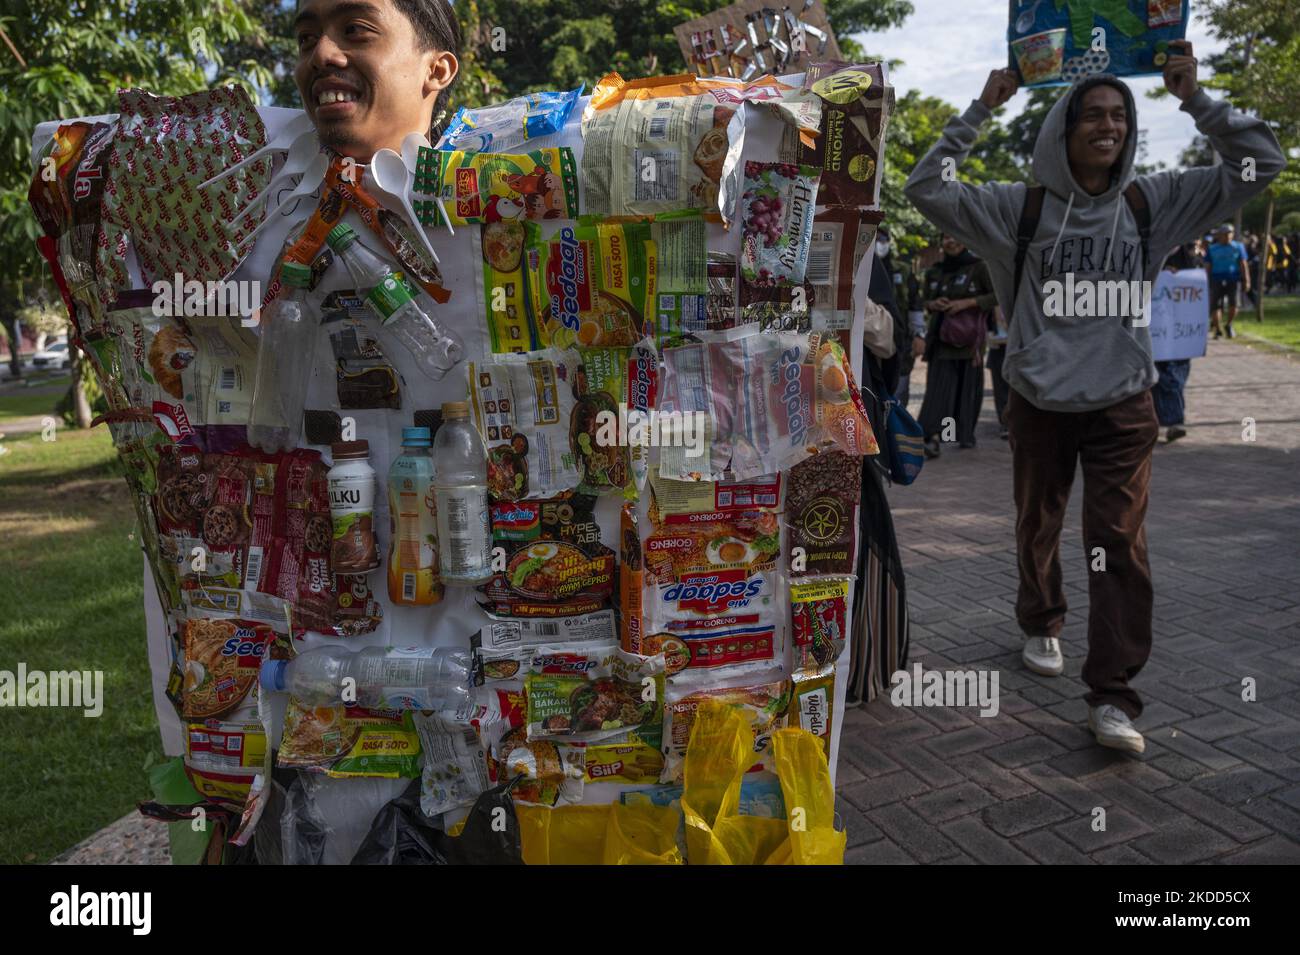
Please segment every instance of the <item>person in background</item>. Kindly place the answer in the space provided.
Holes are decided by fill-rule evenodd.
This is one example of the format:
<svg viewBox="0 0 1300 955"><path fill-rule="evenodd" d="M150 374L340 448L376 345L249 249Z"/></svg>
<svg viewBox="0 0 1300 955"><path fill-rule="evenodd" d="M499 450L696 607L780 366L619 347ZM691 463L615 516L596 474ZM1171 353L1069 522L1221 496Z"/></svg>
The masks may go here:
<svg viewBox="0 0 1300 955"><path fill-rule="evenodd" d="M916 362L923 354L925 349L925 314L920 302L919 260L914 256L903 270L902 283L897 287L898 293L897 300L900 310L904 311L908 330L906 346L899 352L900 366L900 376L895 398L905 410L910 400L910 377Z"/></svg>
<svg viewBox="0 0 1300 955"><path fill-rule="evenodd" d="M1244 245L1233 238L1234 228L1231 223L1225 223L1216 230L1214 240L1208 247L1206 267L1209 279L1209 294L1211 310L1211 325L1215 340L1225 335L1230 339L1236 336L1231 326L1240 306L1242 289L1249 293L1250 285L1247 255ZM1226 322L1221 325L1222 316L1225 310L1227 314Z"/></svg>
<svg viewBox="0 0 1300 955"><path fill-rule="evenodd" d="M1184 390L1190 373L1191 362L1189 358L1154 362L1159 376L1152 390L1158 423L1166 429L1166 441L1171 443L1186 435ZM1204 259L1198 251L1199 241L1176 247L1165 260L1164 268L1169 271L1177 271L1204 268Z"/></svg>
<svg viewBox="0 0 1300 955"><path fill-rule="evenodd" d="M949 121L938 141L913 169L903 191L920 213L986 259L1009 324L1004 373L1012 387L1008 405L1019 578L1016 619L1026 639L1021 659L1031 672L1058 677L1065 668L1060 639L1068 608L1060 557L1060 538L1077 472L1082 466L1084 554L1089 557L1087 656L1080 675L1088 686L1088 725L1100 745L1141 754L1146 741L1134 724L1144 705L1133 683L1152 652L1154 595L1145 524L1158 425L1150 391L1157 379L1149 329L1132 308L1108 310L1104 317L1060 315L1048 303L1069 275L1077 282L1155 281L1164 252L1230 216L1280 174L1287 159L1268 124L1211 97L1199 86L1191 43L1172 41L1163 82L1222 159L1217 165L1138 176L1134 168L1139 132L1133 90L1112 75L1094 75L1066 89L1042 121L1033 151L1032 176L1044 191L1031 193L1025 183L966 183L952 173L968 156L985 125L1016 91L1020 81L1015 69L993 69L979 98ZM1104 571L1096 566L1097 547L1105 556Z"/></svg>
<svg viewBox="0 0 1300 955"><path fill-rule="evenodd" d="M1002 369L1007 339L1006 323L1001 309L999 305L990 312L987 364L992 379L995 407L1001 440L1009 440L1009 432L1005 422L1005 411L1009 397L1010 386L1002 375Z"/></svg>
<svg viewBox="0 0 1300 955"><path fill-rule="evenodd" d="M1245 244L1247 255L1247 272L1253 277L1259 274L1260 239L1258 235L1253 233L1246 233L1244 245ZM1258 304L1258 289L1254 283L1246 293L1253 306ZM1203 262L1209 243L1199 239L1196 244L1196 248Z"/></svg>
<svg viewBox="0 0 1300 955"><path fill-rule="evenodd" d="M918 422L924 430L926 455L933 458L940 455L940 442L948 419L955 419L957 441L962 448L975 448L975 430L984 393L982 344L956 347L941 340L942 325L949 317L970 309L990 312L997 304L987 266L953 236L946 233L940 239L944 257L927 271L922 283L923 307L929 318L924 355L927 365L926 390Z"/></svg>
<svg viewBox="0 0 1300 955"><path fill-rule="evenodd" d="M1300 286L1300 233L1292 233L1288 239L1288 244L1291 251L1285 282L1285 287L1288 294L1294 294Z"/></svg>

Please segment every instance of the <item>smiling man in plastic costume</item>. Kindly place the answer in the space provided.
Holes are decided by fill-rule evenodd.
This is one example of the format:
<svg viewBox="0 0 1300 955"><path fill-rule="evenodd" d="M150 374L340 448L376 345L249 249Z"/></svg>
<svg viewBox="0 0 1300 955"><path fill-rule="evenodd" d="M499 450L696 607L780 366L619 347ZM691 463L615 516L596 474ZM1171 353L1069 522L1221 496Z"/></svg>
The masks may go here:
<svg viewBox="0 0 1300 955"><path fill-rule="evenodd" d="M1113 76L1092 76L1066 91L1047 114L1035 145L1032 170L1039 189L1019 184L967 185L946 173L970 152L983 122L1018 89L1014 70L993 70L978 100L947 125L940 140L914 168L905 192L922 214L985 259L1009 326L1003 375L1012 388L1006 411L1012 449L1019 578L1017 621L1026 638L1022 660L1035 673L1053 677L1064 671L1059 639L1066 613L1058 544L1077 464L1084 472L1083 531L1089 578L1088 654L1081 675L1088 687L1089 725L1099 744L1138 754L1145 741L1132 722L1142 712L1142 701L1130 683L1146 662L1152 646L1153 590L1144 529L1153 448L1159 433L1150 391L1157 378L1148 323L1139 319L1141 304L1102 309L1084 306L1073 316L1044 305L1064 285L1099 293L1106 286L1156 280L1165 251L1203 234L1269 185L1286 163L1276 139L1265 123L1208 96L1198 85L1190 43L1177 43L1164 68L1164 82L1223 161L1216 166L1135 176L1133 168L1138 136L1134 99L1128 87Z"/></svg>
<svg viewBox="0 0 1300 955"><path fill-rule="evenodd" d="M402 139L413 131L427 135L444 107L457 76L461 33L455 14L447 0L302 0L293 28L299 52L294 77L307 113L315 124L321 143L341 155L366 163L384 146L400 153Z"/></svg>

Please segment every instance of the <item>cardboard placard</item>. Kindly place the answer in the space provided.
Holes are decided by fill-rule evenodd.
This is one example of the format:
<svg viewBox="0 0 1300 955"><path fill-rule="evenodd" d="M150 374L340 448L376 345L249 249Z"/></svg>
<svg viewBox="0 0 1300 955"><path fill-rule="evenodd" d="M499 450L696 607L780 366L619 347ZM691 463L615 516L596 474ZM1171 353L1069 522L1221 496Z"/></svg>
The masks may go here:
<svg viewBox="0 0 1300 955"><path fill-rule="evenodd" d="M792 4L779 9L769 0L743 0L737 3L674 27L674 32L688 69L702 76L729 76L748 79L771 73L798 73L813 62L843 59L822 0L806 0L802 6Z"/></svg>

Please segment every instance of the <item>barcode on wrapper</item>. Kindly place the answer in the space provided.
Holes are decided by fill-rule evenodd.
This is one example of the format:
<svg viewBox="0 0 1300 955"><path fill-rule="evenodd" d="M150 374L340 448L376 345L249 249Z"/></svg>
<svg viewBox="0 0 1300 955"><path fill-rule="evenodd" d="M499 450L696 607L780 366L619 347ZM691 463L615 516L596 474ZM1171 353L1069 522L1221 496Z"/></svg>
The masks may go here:
<svg viewBox="0 0 1300 955"><path fill-rule="evenodd" d="M219 389L227 391L234 390L236 386L236 369L232 367L221 368L219 382Z"/></svg>
<svg viewBox="0 0 1300 955"><path fill-rule="evenodd" d="M402 592L403 600L408 601L414 601L416 597L416 575L411 573L404 573L402 576Z"/></svg>
<svg viewBox="0 0 1300 955"><path fill-rule="evenodd" d="M814 245L810 248L806 272L806 282L815 285L827 285L831 283L831 269L832 251L831 247Z"/></svg>

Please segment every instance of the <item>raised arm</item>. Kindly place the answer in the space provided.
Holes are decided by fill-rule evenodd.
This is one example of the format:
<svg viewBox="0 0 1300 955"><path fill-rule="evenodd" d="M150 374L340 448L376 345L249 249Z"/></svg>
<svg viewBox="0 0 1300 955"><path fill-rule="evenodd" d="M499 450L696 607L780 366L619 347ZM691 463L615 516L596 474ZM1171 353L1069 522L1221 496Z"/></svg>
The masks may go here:
<svg viewBox="0 0 1300 955"><path fill-rule="evenodd" d="M978 136L979 127L990 118L992 110L1006 102L1016 90L1017 82L1014 70L992 70L981 95L965 112L948 123L938 141L915 166L905 186L905 195L928 220L952 235L983 258L1005 257L1014 254L1016 228L1026 189L1023 184L989 184L975 186L956 179L956 171L964 161Z"/></svg>
<svg viewBox="0 0 1300 955"><path fill-rule="evenodd" d="M1152 210L1152 248L1164 248L1191 240L1228 217L1271 182L1285 166L1285 156L1275 136L1264 121L1233 109L1226 101L1213 99L1197 84L1195 60L1190 43L1183 43L1184 52L1170 57L1164 72L1165 85L1182 103L1181 110L1194 117L1197 129L1206 136L1223 161L1214 166L1159 173L1139 179Z"/></svg>

